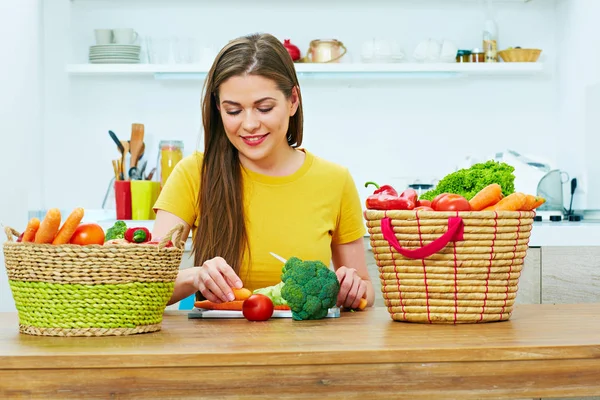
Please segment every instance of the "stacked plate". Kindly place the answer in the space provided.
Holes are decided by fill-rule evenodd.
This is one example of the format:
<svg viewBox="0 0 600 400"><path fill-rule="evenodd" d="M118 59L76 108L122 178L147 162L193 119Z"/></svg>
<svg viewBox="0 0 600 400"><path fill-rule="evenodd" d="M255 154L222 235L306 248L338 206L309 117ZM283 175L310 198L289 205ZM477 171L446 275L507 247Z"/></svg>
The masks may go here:
<svg viewBox="0 0 600 400"><path fill-rule="evenodd" d="M104 64L121 64L140 63L140 52L141 46L137 45L111 44L107 44L105 45L96 45L90 46L89 59L91 63Z"/></svg>

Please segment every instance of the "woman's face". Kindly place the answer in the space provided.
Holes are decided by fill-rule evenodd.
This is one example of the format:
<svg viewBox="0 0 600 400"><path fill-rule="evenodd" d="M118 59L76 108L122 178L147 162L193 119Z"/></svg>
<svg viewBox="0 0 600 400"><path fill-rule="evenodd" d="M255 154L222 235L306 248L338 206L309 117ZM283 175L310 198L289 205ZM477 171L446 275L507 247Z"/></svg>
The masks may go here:
<svg viewBox="0 0 600 400"><path fill-rule="evenodd" d="M219 90L219 108L225 131L230 141L238 150L243 164L267 162L271 159L277 158L277 154L290 150L287 141L287 133L290 117L294 115L298 107L298 99L296 87L289 99L278 89L274 81L257 75L233 76L222 83Z"/></svg>

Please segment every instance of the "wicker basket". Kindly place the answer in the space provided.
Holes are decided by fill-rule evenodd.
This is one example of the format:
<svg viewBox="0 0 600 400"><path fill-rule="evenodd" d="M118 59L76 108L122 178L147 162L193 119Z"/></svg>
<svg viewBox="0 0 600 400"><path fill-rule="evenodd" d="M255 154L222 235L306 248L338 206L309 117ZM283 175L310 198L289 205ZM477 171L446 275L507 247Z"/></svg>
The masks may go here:
<svg viewBox="0 0 600 400"><path fill-rule="evenodd" d="M139 244L133 245L56 245L13 242L20 233L10 228L5 229L8 238L3 247L8 278L19 317L20 332L33 335L58 336L95 336L126 335L160 331L164 309L173 291L183 252L184 243L181 239L183 225L176 225L158 245ZM174 247L165 247L169 239L173 239Z"/></svg>
<svg viewBox="0 0 600 400"><path fill-rule="evenodd" d="M511 315L527 250L535 212L479 212L381 211L369 210L365 212L372 249L380 272L381 288L386 306L393 320L423 323L472 323L508 320Z"/></svg>
<svg viewBox="0 0 600 400"><path fill-rule="evenodd" d="M508 49L497 52L504 62L536 62L539 58L542 50L538 49Z"/></svg>

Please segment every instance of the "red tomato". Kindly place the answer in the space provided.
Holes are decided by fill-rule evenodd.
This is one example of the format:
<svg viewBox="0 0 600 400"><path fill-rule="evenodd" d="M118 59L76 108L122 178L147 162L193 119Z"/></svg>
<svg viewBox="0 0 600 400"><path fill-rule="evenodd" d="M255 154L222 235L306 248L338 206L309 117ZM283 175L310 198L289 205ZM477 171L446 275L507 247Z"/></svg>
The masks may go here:
<svg viewBox="0 0 600 400"><path fill-rule="evenodd" d="M436 211L470 211L471 209L469 202L463 197L459 195L455 194L448 194L439 199L435 208Z"/></svg>
<svg viewBox="0 0 600 400"><path fill-rule="evenodd" d="M98 224L90 223L83 223L78 226L72 236L70 240L70 244L84 245L88 245L95 244L104 245L105 234L102 228Z"/></svg>
<svg viewBox="0 0 600 400"><path fill-rule="evenodd" d="M423 199L424 200L418 200L416 206L419 207L425 206L426 207L431 207L432 203L431 201Z"/></svg>
<svg viewBox="0 0 600 400"><path fill-rule="evenodd" d="M435 210L437 210L437 204L441 198L442 198L449 194L450 193L442 193L438 195L432 200L431 207Z"/></svg>
<svg viewBox="0 0 600 400"><path fill-rule="evenodd" d="M250 321L265 321L269 319L273 315L274 307L273 303L269 297L265 295L259 294L252 294L248 299L244 300L242 307L242 312L245 318Z"/></svg>

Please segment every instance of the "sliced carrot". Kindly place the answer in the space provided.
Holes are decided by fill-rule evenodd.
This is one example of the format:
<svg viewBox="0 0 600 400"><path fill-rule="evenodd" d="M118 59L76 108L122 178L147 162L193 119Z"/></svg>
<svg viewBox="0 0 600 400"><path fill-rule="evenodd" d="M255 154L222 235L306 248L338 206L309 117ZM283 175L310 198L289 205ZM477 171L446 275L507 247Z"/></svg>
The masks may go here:
<svg viewBox="0 0 600 400"><path fill-rule="evenodd" d="M84 216L84 208L75 208L63 224L53 241L52 244L56 245L67 244L70 240L73 234L79 225Z"/></svg>
<svg viewBox="0 0 600 400"><path fill-rule="evenodd" d="M36 233L39 228L40 224L40 220L37 218L33 218L31 219L30 219L25 230L23 234L22 241L23 242L33 242L35 238Z"/></svg>
<svg viewBox="0 0 600 400"><path fill-rule="evenodd" d="M41 244L44 243L52 243L59 229L61 220L61 212L57 208L49 209L45 217L42 221L35 235L35 243Z"/></svg>
<svg viewBox="0 0 600 400"><path fill-rule="evenodd" d="M491 207L492 211L521 211L526 201L526 195L520 192L515 192L507 196ZM490 209L488 206L484 211Z"/></svg>
<svg viewBox="0 0 600 400"><path fill-rule="evenodd" d="M503 198L502 189L499 184L494 183L487 186L480 190L469 202L472 211L481 211L487 207L492 206L499 202Z"/></svg>
<svg viewBox="0 0 600 400"><path fill-rule="evenodd" d="M252 295L252 293L249 289L245 288L237 289L236 288L232 288L233 293L235 297L235 300L244 300L248 298Z"/></svg>
<svg viewBox="0 0 600 400"><path fill-rule="evenodd" d="M195 307L200 308L211 310L223 310L238 311L242 311L243 301L241 300L236 300L228 302L220 303L215 303L208 300L204 300L200 301L196 301L194 304ZM286 305L275 305L274 308L276 310L290 310L290 307Z"/></svg>

